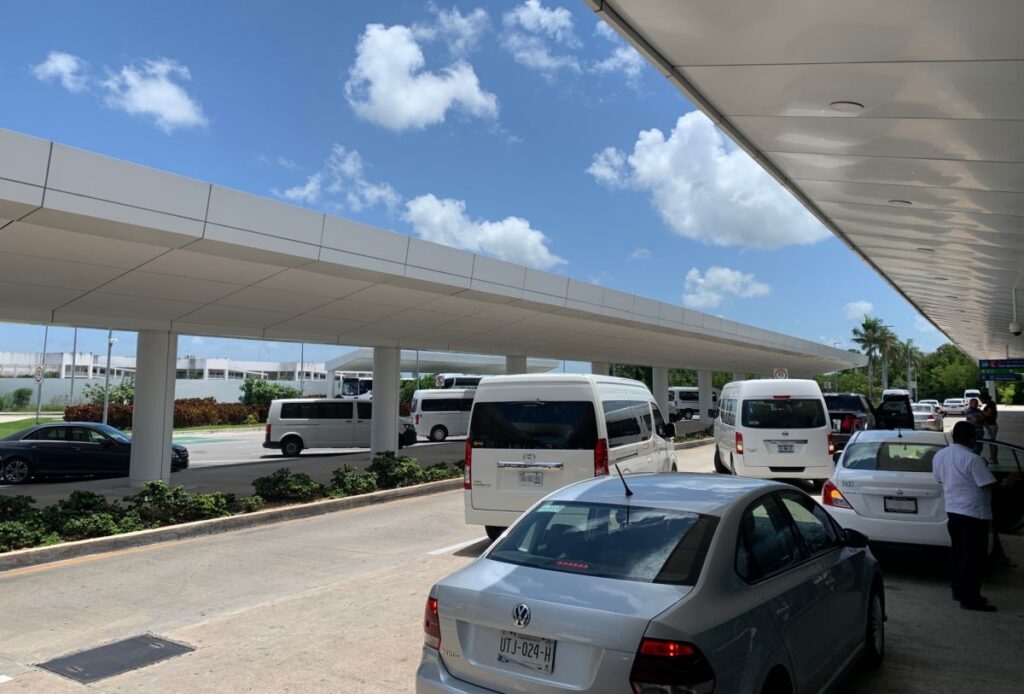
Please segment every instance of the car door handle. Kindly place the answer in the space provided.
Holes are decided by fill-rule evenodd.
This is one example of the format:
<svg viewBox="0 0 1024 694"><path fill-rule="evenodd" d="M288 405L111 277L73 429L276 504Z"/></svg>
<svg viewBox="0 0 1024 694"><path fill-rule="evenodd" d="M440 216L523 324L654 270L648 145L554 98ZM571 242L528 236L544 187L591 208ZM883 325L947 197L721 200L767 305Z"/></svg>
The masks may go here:
<svg viewBox="0 0 1024 694"><path fill-rule="evenodd" d="M784 620L788 619L791 607L788 603L784 603L777 608L775 612L777 616Z"/></svg>

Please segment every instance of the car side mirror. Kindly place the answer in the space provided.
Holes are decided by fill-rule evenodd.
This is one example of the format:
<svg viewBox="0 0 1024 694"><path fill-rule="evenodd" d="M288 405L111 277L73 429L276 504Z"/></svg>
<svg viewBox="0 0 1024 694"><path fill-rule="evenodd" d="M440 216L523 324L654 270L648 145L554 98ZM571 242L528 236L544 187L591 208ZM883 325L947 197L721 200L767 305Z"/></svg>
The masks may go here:
<svg viewBox="0 0 1024 694"><path fill-rule="evenodd" d="M662 438L673 438L676 436L675 427L675 423L665 423L660 426L658 433Z"/></svg>
<svg viewBox="0 0 1024 694"><path fill-rule="evenodd" d="M833 454L832 458L834 465L838 465L843 453L843 450L838 450Z"/></svg>
<svg viewBox="0 0 1024 694"><path fill-rule="evenodd" d="M868 546L869 539L866 535L854 529L846 528L843 532L843 544L848 547L855 548L863 548Z"/></svg>

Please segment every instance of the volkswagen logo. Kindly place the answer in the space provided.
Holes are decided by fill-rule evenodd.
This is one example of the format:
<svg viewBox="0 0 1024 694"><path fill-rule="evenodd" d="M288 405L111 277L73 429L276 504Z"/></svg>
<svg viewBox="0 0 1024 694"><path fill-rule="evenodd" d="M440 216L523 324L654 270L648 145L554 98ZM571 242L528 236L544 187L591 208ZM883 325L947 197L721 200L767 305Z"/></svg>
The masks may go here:
<svg viewBox="0 0 1024 694"><path fill-rule="evenodd" d="M904 496L904 493L902 489L898 489L896 493L897 498L898 497L900 497Z"/></svg>
<svg viewBox="0 0 1024 694"><path fill-rule="evenodd" d="M525 453L522 457L525 462L534 462L536 459L536 454L532 453Z"/></svg>
<svg viewBox="0 0 1024 694"><path fill-rule="evenodd" d="M524 603L520 603L513 608L512 615L512 619L515 626L519 628L525 628L530 623L531 617L531 612L529 607Z"/></svg>

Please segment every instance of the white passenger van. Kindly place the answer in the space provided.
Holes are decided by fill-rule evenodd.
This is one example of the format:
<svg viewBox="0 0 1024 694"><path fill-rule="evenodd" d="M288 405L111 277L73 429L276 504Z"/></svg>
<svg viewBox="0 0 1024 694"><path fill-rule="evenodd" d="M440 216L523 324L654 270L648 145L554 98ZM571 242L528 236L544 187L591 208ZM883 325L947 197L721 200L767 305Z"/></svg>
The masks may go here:
<svg viewBox="0 0 1024 694"><path fill-rule="evenodd" d="M268 412L263 448L278 449L286 457L298 456L304 449L319 448L366 448L370 447L373 402L368 400L328 399L308 399L273 399ZM401 447L402 441L396 441L396 449ZM403 429L400 423L398 430L401 437Z"/></svg>
<svg viewBox="0 0 1024 694"><path fill-rule="evenodd" d="M966 389L964 392L963 398L968 404L971 399L980 399L981 391L977 389Z"/></svg>
<svg viewBox="0 0 1024 694"><path fill-rule="evenodd" d="M450 436L465 436L468 430L470 413L476 388L468 389L440 389L418 390L414 392L410 409L410 413L418 435L426 437L433 441L443 441Z"/></svg>
<svg viewBox="0 0 1024 694"><path fill-rule="evenodd" d="M678 386L669 388L668 397L670 419L674 421L681 419L689 420L695 417L702 419L711 418L711 414L717 407L720 394L719 389L711 389L711 403L700 403L699 398L699 389L695 387L686 387Z"/></svg>
<svg viewBox="0 0 1024 694"><path fill-rule="evenodd" d="M615 472L616 463L623 474L676 470L676 461L671 426L667 425L649 389L642 383L628 379L586 374L526 374L483 378L476 391L465 455L464 502L466 523L486 526L488 536L495 538L524 511L547 494L570 483Z"/></svg>
<svg viewBox="0 0 1024 694"><path fill-rule="evenodd" d="M439 389L464 388L475 388L483 377L478 375L458 374L450 373L435 374L435 387Z"/></svg>
<svg viewBox="0 0 1024 694"><path fill-rule="evenodd" d="M779 379L775 380L751 380L732 382L723 387L714 432L716 450L714 461L716 472L761 478L794 478L824 480L832 474L835 445L825 402L818 385L814 380Z"/></svg>

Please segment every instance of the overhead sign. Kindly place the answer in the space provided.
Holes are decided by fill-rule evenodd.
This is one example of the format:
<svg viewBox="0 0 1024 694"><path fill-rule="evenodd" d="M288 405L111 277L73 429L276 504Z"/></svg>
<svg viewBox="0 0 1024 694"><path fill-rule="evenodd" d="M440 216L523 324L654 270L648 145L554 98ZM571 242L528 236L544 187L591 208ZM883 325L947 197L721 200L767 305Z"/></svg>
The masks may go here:
<svg viewBox="0 0 1024 694"><path fill-rule="evenodd" d="M979 369L1009 368L1019 370L1024 370L1024 359L1015 358L1013 359L983 360L979 360Z"/></svg>
<svg viewBox="0 0 1024 694"><path fill-rule="evenodd" d="M776 368L773 372L773 379L788 379L789 375L788 370L784 368Z"/></svg>
<svg viewBox="0 0 1024 694"><path fill-rule="evenodd" d="M1022 375L1019 373L1008 373L1004 374L999 374L983 375L983 380L990 381L1015 381L1017 382L1022 381Z"/></svg>
<svg viewBox="0 0 1024 694"><path fill-rule="evenodd" d="M982 376L1002 374L1011 374L1020 373L1022 369L1002 367L997 368L995 367L989 367L981 369Z"/></svg>
<svg viewBox="0 0 1024 694"><path fill-rule="evenodd" d="M44 379L44 370L42 366L37 366L34 373L34 379L37 384L42 383Z"/></svg>

